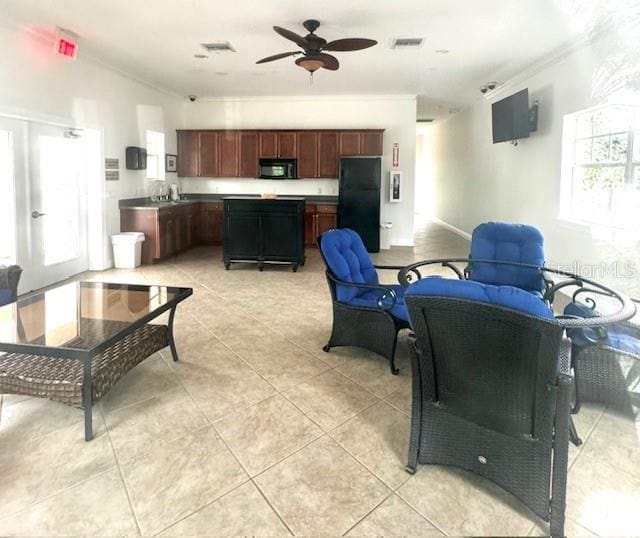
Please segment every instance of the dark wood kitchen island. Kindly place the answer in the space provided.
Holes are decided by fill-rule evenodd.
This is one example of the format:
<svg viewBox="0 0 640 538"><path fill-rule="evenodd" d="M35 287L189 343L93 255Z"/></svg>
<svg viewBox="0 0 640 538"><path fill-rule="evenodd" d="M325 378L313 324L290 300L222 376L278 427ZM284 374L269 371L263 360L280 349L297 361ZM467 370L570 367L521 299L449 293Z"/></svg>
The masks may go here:
<svg viewBox="0 0 640 538"><path fill-rule="evenodd" d="M290 263L294 272L305 262L304 220L305 214L305 198L286 198L264 199L252 197L229 197L224 199L224 219L223 260L227 271L233 262L252 262L257 264L258 269L262 271L265 263Z"/></svg>

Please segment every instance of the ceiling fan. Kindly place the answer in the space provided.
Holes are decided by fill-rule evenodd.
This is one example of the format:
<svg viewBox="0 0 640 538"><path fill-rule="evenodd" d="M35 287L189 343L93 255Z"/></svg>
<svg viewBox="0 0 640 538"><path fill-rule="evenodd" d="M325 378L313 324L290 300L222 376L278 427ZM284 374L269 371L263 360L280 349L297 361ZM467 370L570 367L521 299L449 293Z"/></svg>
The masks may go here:
<svg viewBox="0 0 640 538"><path fill-rule="evenodd" d="M296 43L302 50L282 53L260 59L255 63L260 64L292 56L303 55L294 62L309 72L312 76L315 71L321 68L336 71L339 67L339 63L336 58L324 51L353 51L362 50L376 45L377 41L371 39L357 38L345 38L329 42L313 33L320 27L320 21L311 19L304 21L303 26L309 33L303 37L294 32L278 26L272 27L278 34Z"/></svg>

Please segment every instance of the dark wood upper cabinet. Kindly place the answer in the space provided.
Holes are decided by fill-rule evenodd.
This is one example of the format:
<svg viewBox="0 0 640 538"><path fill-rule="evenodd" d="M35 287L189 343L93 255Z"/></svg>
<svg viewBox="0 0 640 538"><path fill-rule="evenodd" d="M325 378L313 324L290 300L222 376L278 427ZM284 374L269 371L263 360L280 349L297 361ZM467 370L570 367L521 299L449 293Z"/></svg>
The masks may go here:
<svg viewBox="0 0 640 538"><path fill-rule="evenodd" d="M259 154L260 158L272 158L277 157L277 147L278 135L276 131L259 131Z"/></svg>
<svg viewBox="0 0 640 538"><path fill-rule="evenodd" d="M185 177L195 177L199 175L199 139L197 131L178 131L177 140L177 144L179 157L178 162L178 176Z"/></svg>
<svg viewBox="0 0 640 538"><path fill-rule="evenodd" d="M344 131L339 133L339 155L361 155L361 148L362 132L358 131Z"/></svg>
<svg viewBox="0 0 640 538"><path fill-rule="evenodd" d="M297 169L298 177L303 178L312 178L317 177L318 169L318 132L314 131L301 131L297 133L297 144L298 150Z"/></svg>
<svg viewBox="0 0 640 538"><path fill-rule="evenodd" d="M318 135L318 150L319 156L318 173L318 177L325 178L338 178L338 132L321 131Z"/></svg>
<svg viewBox="0 0 640 538"><path fill-rule="evenodd" d="M364 131L362 134L362 149L361 154L366 155L377 156L382 155L383 151L383 133L380 131Z"/></svg>
<svg viewBox="0 0 640 538"><path fill-rule="evenodd" d="M296 158L297 154L297 139L296 132L282 131L277 133L278 143L278 151L277 156L281 158Z"/></svg>
<svg viewBox="0 0 640 538"><path fill-rule="evenodd" d="M257 131L240 131L240 171L239 173L240 177L255 178L258 176L259 137Z"/></svg>
<svg viewBox="0 0 640 538"><path fill-rule="evenodd" d="M214 177L219 175L219 162L218 139L218 132L214 131L203 131L199 133L200 155L200 163L198 176L207 177ZM181 159L181 155L178 160L178 163Z"/></svg>
<svg viewBox="0 0 640 538"><path fill-rule="evenodd" d="M340 156L361 155L379 156L383 151L383 130L302 130L298 131L282 130L179 130L177 134L178 146L178 175L182 177L241 177L256 178L259 172L258 165L259 158L298 158L298 176L302 178L337 178L339 171L339 160Z"/></svg>
<svg viewBox="0 0 640 538"><path fill-rule="evenodd" d="M237 177L239 174L239 131L219 131L219 176L224 177Z"/></svg>

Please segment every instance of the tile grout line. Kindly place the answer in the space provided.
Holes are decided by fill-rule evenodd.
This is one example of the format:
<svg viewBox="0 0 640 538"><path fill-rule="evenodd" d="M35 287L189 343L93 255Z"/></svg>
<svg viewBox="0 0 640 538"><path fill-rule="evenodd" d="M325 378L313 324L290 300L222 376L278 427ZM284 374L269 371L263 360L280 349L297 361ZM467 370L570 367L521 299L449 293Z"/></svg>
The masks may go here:
<svg viewBox="0 0 640 538"><path fill-rule="evenodd" d="M116 451L110 433L106 418L105 412L101 405L99 405L99 411L102 417L105 427L106 433L116 464L118 471L125 493L129 507L138 531L139 536L143 536L140 523L133 505L130 492Z"/></svg>
<svg viewBox="0 0 640 538"><path fill-rule="evenodd" d="M569 474L569 473L576 463L582 454L584 449L589 441L592 434L595 430L597 426L600 422L605 413L607 406L603 406L603 409L599 413L591 428L589 428L586 435L583 439L583 443L578 447L576 447L578 451L575 457L572 462L568 465L567 472L567 479Z"/></svg>
<svg viewBox="0 0 640 538"><path fill-rule="evenodd" d="M79 481L54 493L47 495L26 506L15 511L6 513L1 517L5 518L17 516L27 512L47 501L71 490L94 479L106 474L114 469L110 468L95 474Z"/></svg>
<svg viewBox="0 0 640 538"><path fill-rule="evenodd" d="M448 536L444 529L443 529L428 517L422 514L411 505L402 497L398 493L397 495L397 489L394 494L401 502L418 515L425 519L429 523L437 530L443 534L443 535Z"/></svg>
<svg viewBox="0 0 640 538"><path fill-rule="evenodd" d="M370 510L361 518L357 520L354 524L341 534L341 536L345 536L356 527L391 497L395 494L392 490L387 496L386 496Z"/></svg>
<svg viewBox="0 0 640 538"><path fill-rule="evenodd" d="M365 463L355 454L354 454L335 437L332 433L338 428L346 424L346 422L326 434L333 440L344 450L361 465L369 472L375 476L382 482L391 490L395 493L399 489L411 478L411 475L408 475L401 483L396 486L393 486L387 483L376 471L371 468ZM348 422L354 419L350 419Z"/></svg>
<svg viewBox="0 0 640 538"><path fill-rule="evenodd" d="M397 490L396 492L397 496L408 506L425 519L444 535L447 536L451 535L443 529L424 514L415 506L407 499L402 496ZM421 471L421 469L418 469L415 475L412 476L417 476Z"/></svg>
<svg viewBox="0 0 640 538"><path fill-rule="evenodd" d="M281 516L275 509L264 495L262 491L253 479L251 475L233 451L209 417L201 408L179 378L179 381L185 391L193 403L204 416L209 423L211 427L227 450L232 456L246 475L248 479L234 489L248 482L251 482L265 499L270 507L281 521L287 530L293 535L295 535ZM232 491L231 490L213 500L212 502L207 504L206 506L212 504ZM201 511L204 507L204 506L185 517L189 517ZM178 523L178 521L172 524L172 526Z"/></svg>

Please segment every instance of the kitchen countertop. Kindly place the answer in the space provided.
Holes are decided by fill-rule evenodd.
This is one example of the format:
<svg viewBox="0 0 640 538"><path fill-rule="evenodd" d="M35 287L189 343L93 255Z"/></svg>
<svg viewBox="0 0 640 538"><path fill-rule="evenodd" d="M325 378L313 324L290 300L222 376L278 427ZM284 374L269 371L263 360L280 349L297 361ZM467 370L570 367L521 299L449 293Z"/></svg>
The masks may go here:
<svg viewBox="0 0 640 538"><path fill-rule="evenodd" d="M187 193L182 195L183 199L176 202L170 201L154 202L148 197L123 199L119 200L119 208L138 209L158 209L209 201L221 201L226 198L261 199L260 195L222 194ZM336 204L338 201L338 197L334 195L278 195L276 199L293 199L297 200L302 199L311 203L319 203Z"/></svg>

